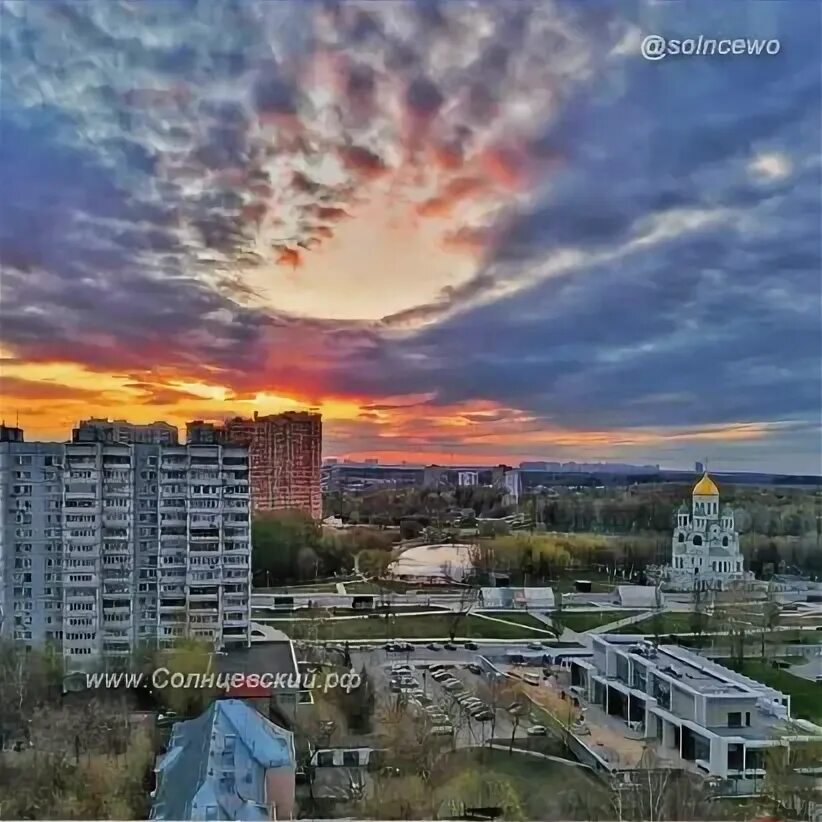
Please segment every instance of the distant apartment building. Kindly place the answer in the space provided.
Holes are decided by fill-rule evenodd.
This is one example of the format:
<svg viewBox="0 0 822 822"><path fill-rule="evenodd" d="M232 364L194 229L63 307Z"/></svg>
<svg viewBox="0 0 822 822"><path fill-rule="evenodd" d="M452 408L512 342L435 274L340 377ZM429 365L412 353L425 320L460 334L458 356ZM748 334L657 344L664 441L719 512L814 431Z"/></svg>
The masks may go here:
<svg viewBox="0 0 822 822"><path fill-rule="evenodd" d="M131 423L124 420L113 420L92 418L80 422L72 432L72 442L79 442L124 443L174 444L178 444L178 432L177 428L163 421L158 421L144 425Z"/></svg>
<svg viewBox="0 0 822 822"><path fill-rule="evenodd" d="M103 655L126 655L141 643L167 644L182 636L196 636L218 647L250 644L250 523L248 451L242 446L193 446L144 444L0 442L0 635L37 647L48 641L60 644L70 671L82 668Z"/></svg>
<svg viewBox="0 0 822 822"><path fill-rule="evenodd" d="M459 471L457 474L457 485L461 487L471 487L479 485L479 473L476 471Z"/></svg>
<svg viewBox="0 0 822 822"><path fill-rule="evenodd" d="M253 418L233 418L220 425L198 421L190 422L186 429L189 443L210 441L248 445L249 450L252 507L258 511L270 511L296 509L308 512L317 520L322 517L321 461L322 439L321 414L304 412L287 412L281 414L262 416L255 414Z"/></svg>
<svg viewBox="0 0 822 822"><path fill-rule="evenodd" d="M24 434L23 430L17 427L6 426L4 422L0 426L0 442L24 442Z"/></svg>

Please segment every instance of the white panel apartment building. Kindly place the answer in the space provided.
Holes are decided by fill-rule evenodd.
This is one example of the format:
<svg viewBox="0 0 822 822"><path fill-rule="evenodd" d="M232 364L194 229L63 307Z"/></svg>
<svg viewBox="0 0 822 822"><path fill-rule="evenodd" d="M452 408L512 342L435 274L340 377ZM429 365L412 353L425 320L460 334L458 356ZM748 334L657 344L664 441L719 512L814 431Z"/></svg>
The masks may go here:
<svg viewBox="0 0 822 822"><path fill-rule="evenodd" d="M125 655L142 643L168 643L181 636L196 636L220 646L250 643L250 518L247 450L243 447L212 445L168 446L137 444L0 442L0 634L35 646L51 640L60 644L71 671L95 663L102 654Z"/></svg>

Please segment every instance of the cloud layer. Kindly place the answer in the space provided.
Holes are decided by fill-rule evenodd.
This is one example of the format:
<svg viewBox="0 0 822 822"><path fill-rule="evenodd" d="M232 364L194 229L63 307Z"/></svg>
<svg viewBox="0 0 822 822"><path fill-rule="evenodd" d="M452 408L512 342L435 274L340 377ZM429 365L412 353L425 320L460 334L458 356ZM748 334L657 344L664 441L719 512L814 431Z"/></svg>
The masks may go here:
<svg viewBox="0 0 822 822"><path fill-rule="evenodd" d="M505 457L596 455L684 464L707 453L736 466L820 472L820 45L820 6L797 2L718 7L710 2L623 4L420 2L319 3L149 2L3 4L0 186L1 332L5 399L31 430L54 435L84 408L174 418L314 403L327 415L330 451ZM648 35L780 38L779 55L642 60L638 43Z"/></svg>

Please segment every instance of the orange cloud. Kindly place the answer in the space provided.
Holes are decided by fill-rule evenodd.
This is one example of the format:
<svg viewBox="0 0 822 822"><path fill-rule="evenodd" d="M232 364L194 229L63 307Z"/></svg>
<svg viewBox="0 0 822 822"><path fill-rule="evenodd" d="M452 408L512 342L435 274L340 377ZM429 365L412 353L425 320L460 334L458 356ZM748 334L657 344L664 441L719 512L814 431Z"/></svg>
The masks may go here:
<svg viewBox="0 0 822 822"><path fill-rule="evenodd" d="M360 174L368 178L376 178L387 172L387 167L382 159L370 150L360 146L348 146L340 149L338 153L344 166L348 171Z"/></svg>
<svg viewBox="0 0 822 822"><path fill-rule="evenodd" d="M484 150L479 157L481 168L496 182L506 188L514 190L520 189L527 181L528 164L526 155L522 150L508 146L497 146Z"/></svg>
<svg viewBox="0 0 822 822"><path fill-rule="evenodd" d="M288 265L295 269L300 266L302 261L300 253L294 249L285 247L280 249L276 262L282 265Z"/></svg>
<svg viewBox="0 0 822 822"><path fill-rule="evenodd" d="M450 181L439 195L421 203L417 210L420 215L431 217L447 217L459 203L465 199L486 190L487 184L478 178L474 177L459 177Z"/></svg>

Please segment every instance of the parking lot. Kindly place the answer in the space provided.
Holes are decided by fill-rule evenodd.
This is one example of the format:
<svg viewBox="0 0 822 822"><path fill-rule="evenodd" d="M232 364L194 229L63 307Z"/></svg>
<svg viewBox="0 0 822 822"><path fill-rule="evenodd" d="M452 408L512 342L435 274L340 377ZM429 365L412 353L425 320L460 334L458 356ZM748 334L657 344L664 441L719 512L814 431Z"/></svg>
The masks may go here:
<svg viewBox="0 0 822 822"><path fill-rule="evenodd" d="M424 649L411 652L396 651L388 652L380 648L357 653L357 664L365 663L369 671L392 698L406 704L410 712L428 725L433 734L451 737L455 747L472 747L485 745L492 741L508 744L513 736L516 746L540 749L545 747L542 729L535 726L526 708L518 708L505 682L495 684L483 676L476 653L466 649L459 649L457 661L452 658L454 651L443 653L443 661L430 655L417 659Z"/></svg>

